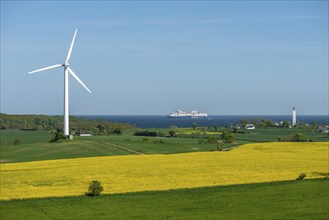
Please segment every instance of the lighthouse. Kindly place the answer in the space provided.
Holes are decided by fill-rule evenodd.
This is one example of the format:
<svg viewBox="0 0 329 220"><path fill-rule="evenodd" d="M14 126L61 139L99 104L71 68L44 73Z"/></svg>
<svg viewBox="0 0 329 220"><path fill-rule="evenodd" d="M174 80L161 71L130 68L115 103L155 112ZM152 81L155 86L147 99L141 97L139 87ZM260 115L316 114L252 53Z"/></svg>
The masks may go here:
<svg viewBox="0 0 329 220"><path fill-rule="evenodd" d="M293 107L292 114L292 126L295 126L296 124L296 109L297 108Z"/></svg>

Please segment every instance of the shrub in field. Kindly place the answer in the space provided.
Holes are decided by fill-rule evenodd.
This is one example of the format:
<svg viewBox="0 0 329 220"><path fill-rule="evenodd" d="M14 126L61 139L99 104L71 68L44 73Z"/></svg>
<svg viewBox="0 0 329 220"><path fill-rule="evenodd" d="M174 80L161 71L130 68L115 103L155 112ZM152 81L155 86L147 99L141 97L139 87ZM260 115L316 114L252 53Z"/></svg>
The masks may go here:
<svg viewBox="0 0 329 220"><path fill-rule="evenodd" d="M305 173L301 173L296 180L303 180L306 176L306 174Z"/></svg>
<svg viewBox="0 0 329 220"><path fill-rule="evenodd" d="M87 196L100 196L101 192L103 191L103 187L101 185L100 181L94 180L90 183L90 184L88 188L88 191L86 193Z"/></svg>
<svg viewBox="0 0 329 220"><path fill-rule="evenodd" d="M223 131L221 135L221 139L225 141L227 143L233 143L235 140L235 138L233 134L227 131Z"/></svg>
<svg viewBox="0 0 329 220"><path fill-rule="evenodd" d="M161 137L166 137L166 134L163 132L158 132L158 136Z"/></svg>
<svg viewBox="0 0 329 220"><path fill-rule="evenodd" d="M193 129L194 131L198 125L196 122L192 122L191 125L191 126Z"/></svg>
<svg viewBox="0 0 329 220"><path fill-rule="evenodd" d="M112 132L113 134L122 135L123 131L123 129L121 128L115 128Z"/></svg>
<svg viewBox="0 0 329 220"><path fill-rule="evenodd" d="M145 131L137 131L133 134L136 136L151 136L155 137L158 136L157 132L153 131L143 130Z"/></svg>
<svg viewBox="0 0 329 220"><path fill-rule="evenodd" d="M55 132L55 136L54 137L50 142L54 142L62 139L67 139L66 134L65 136L63 132L58 130L58 131Z"/></svg>
<svg viewBox="0 0 329 220"><path fill-rule="evenodd" d="M15 139L13 143L15 145L19 145L21 143L20 139Z"/></svg>
<svg viewBox="0 0 329 220"><path fill-rule="evenodd" d="M170 130L169 133L170 137L174 137L176 134L177 133L173 130Z"/></svg>
<svg viewBox="0 0 329 220"><path fill-rule="evenodd" d="M301 133L298 133L292 136L288 136L280 137L277 138L279 142L306 142L308 141L308 137L305 135Z"/></svg>
<svg viewBox="0 0 329 220"><path fill-rule="evenodd" d="M149 141L149 138L144 137L142 140L145 142Z"/></svg>
<svg viewBox="0 0 329 220"><path fill-rule="evenodd" d="M291 139L291 141L296 142L306 142L308 141L308 137L305 135L301 133L298 133L294 135L293 136Z"/></svg>
<svg viewBox="0 0 329 220"><path fill-rule="evenodd" d="M166 143L161 139L159 140L154 140L154 143L158 143L162 144Z"/></svg>

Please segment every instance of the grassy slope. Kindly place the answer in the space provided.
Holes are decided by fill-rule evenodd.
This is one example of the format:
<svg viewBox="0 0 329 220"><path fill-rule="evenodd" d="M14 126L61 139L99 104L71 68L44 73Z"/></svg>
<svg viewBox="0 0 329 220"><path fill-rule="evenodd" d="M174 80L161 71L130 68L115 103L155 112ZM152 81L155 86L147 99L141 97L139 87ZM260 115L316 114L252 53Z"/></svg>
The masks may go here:
<svg viewBox="0 0 329 220"><path fill-rule="evenodd" d="M48 143L53 135L47 132L41 131L0 130L1 139L0 152L1 150L0 159L3 162L12 162L33 161L53 159L75 158L97 156L125 155L133 153L112 147L109 143L121 146L147 154L166 154L190 152L209 151L217 149L214 144L198 144L199 138L168 138L164 137L150 138L149 142L144 142L141 137L133 136L135 129L129 129L121 136L114 135L108 136L74 137L74 141L66 141L58 143ZM315 133L309 130L295 129L257 129L244 134L235 134L237 140L237 144L226 144L225 147L229 147L249 143L256 142L277 141L277 137L291 135L297 133L304 133L311 139L315 141L328 141L328 136L324 134ZM199 132L189 129L177 128L177 133ZM21 145L13 145L14 139L21 139ZM148 129L168 133L170 129ZM164 140L164 144L153 142L160 139Z"/></svg>
<svg viewBox="0 0 329 220"><path fill-rule="evenodd" d="M75 197L44 199L21 200L13 201L1 202L0 211L0 218L3 219L305 219L309 220L314 219L329 219L329 213L328 209L329 203L329 183L328 179L319 179L315 180L291 181L268 183L204 188L162 191L121 194L104 196L92 198L88 197Z"/></svg>

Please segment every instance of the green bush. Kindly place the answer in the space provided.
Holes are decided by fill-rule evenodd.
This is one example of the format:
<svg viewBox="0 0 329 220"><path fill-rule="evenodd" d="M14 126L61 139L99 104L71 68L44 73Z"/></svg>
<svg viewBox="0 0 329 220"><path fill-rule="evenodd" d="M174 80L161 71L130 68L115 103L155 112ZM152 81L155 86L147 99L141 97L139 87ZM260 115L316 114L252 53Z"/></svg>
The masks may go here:
<svg viewBox="0 0 329 220"><path fill-rule="evenodd" d="M223 140L227 143L232 143L236 140L235 139L234 135L227 131L222 131L221 138Z"/></svg>
<svg viewBox="0 0 329 220"><path fill-rule="evenodd" d="M143 130L145 131L135 131L134 135L137 136L149 136L154 137L158 136L157 132L153 131Z"/></svg>
<svg viewBox="0 0 329 220"><path fill-rule="evenodd" d="M291 141L296 142L306 142L308 141L308 137L305 135L301 133L298 133L294 135L293 136L291 139Z"/></svg>
<svg viewBox="0 0 329 220"><path fill-rule="evenodd" d="M19 139L15 139L13 143L15 145L19 145L21 142L21 140Z"/></svg>
<svg viewBox="0 0 329 220"><path fill-rule="evenodd" d="M173 130L170 130L169 133L170 137L174 137L176 134L177 133Z"/></svg>
<svg viewBox="0 0 329 220"><path fill-rule="evenodd" d="M306 176L306 174L305 173L301 173L296 180L303 180Z"/></svg>
<svg viewBox="0 0 329 220"><path fill-rule="evenodd" d="M122 135L123 131L123 129L121 128L115 128L112 132L113 134Z"/></svg>
<svg viewBox="0 0 329 220"><path fill-rule="evenodd" d="M306 142L308 141L308 137L305 135L301 133L298 133L292 136L289 136L277 137L277 140L280 142ZM312 141L311 139L310 141Z"/></svg>
<svg viewBox="0 0 329 220"><path fill-rule="evenodd" d="M90 183L90 184L88 188L88 191L86 193L87 196L92 196L90 197L96 196L100 196L101 192L103 191L103 187L101 185L100 181L94 180Z"/></svg>
<svg viewBox="0 0 329 220"><path fill-rule="evenodd" d="M63 139L67 139L67 138L66 134L65 136L63 132L58 130L59 131L56 131L54 138L49 142L53 142Z"/></svg>
<svg viewBox="0 0 329 220"><path fill-rule="evenodd" d="M145 142L149 141L149 138L144 137L142 140Z"/></svg>

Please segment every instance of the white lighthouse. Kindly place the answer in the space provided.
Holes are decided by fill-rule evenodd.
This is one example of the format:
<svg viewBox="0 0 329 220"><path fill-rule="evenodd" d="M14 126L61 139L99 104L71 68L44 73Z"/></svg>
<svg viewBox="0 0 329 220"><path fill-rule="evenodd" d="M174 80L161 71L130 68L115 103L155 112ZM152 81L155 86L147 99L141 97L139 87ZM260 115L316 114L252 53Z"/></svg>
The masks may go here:
<svg viewBox="0 0 329 220"><path fill-rule="evenodd" d="M295 126L297 124L296 121L296 109L297 108L293 107L292 114L292 126Z"/></svg>

